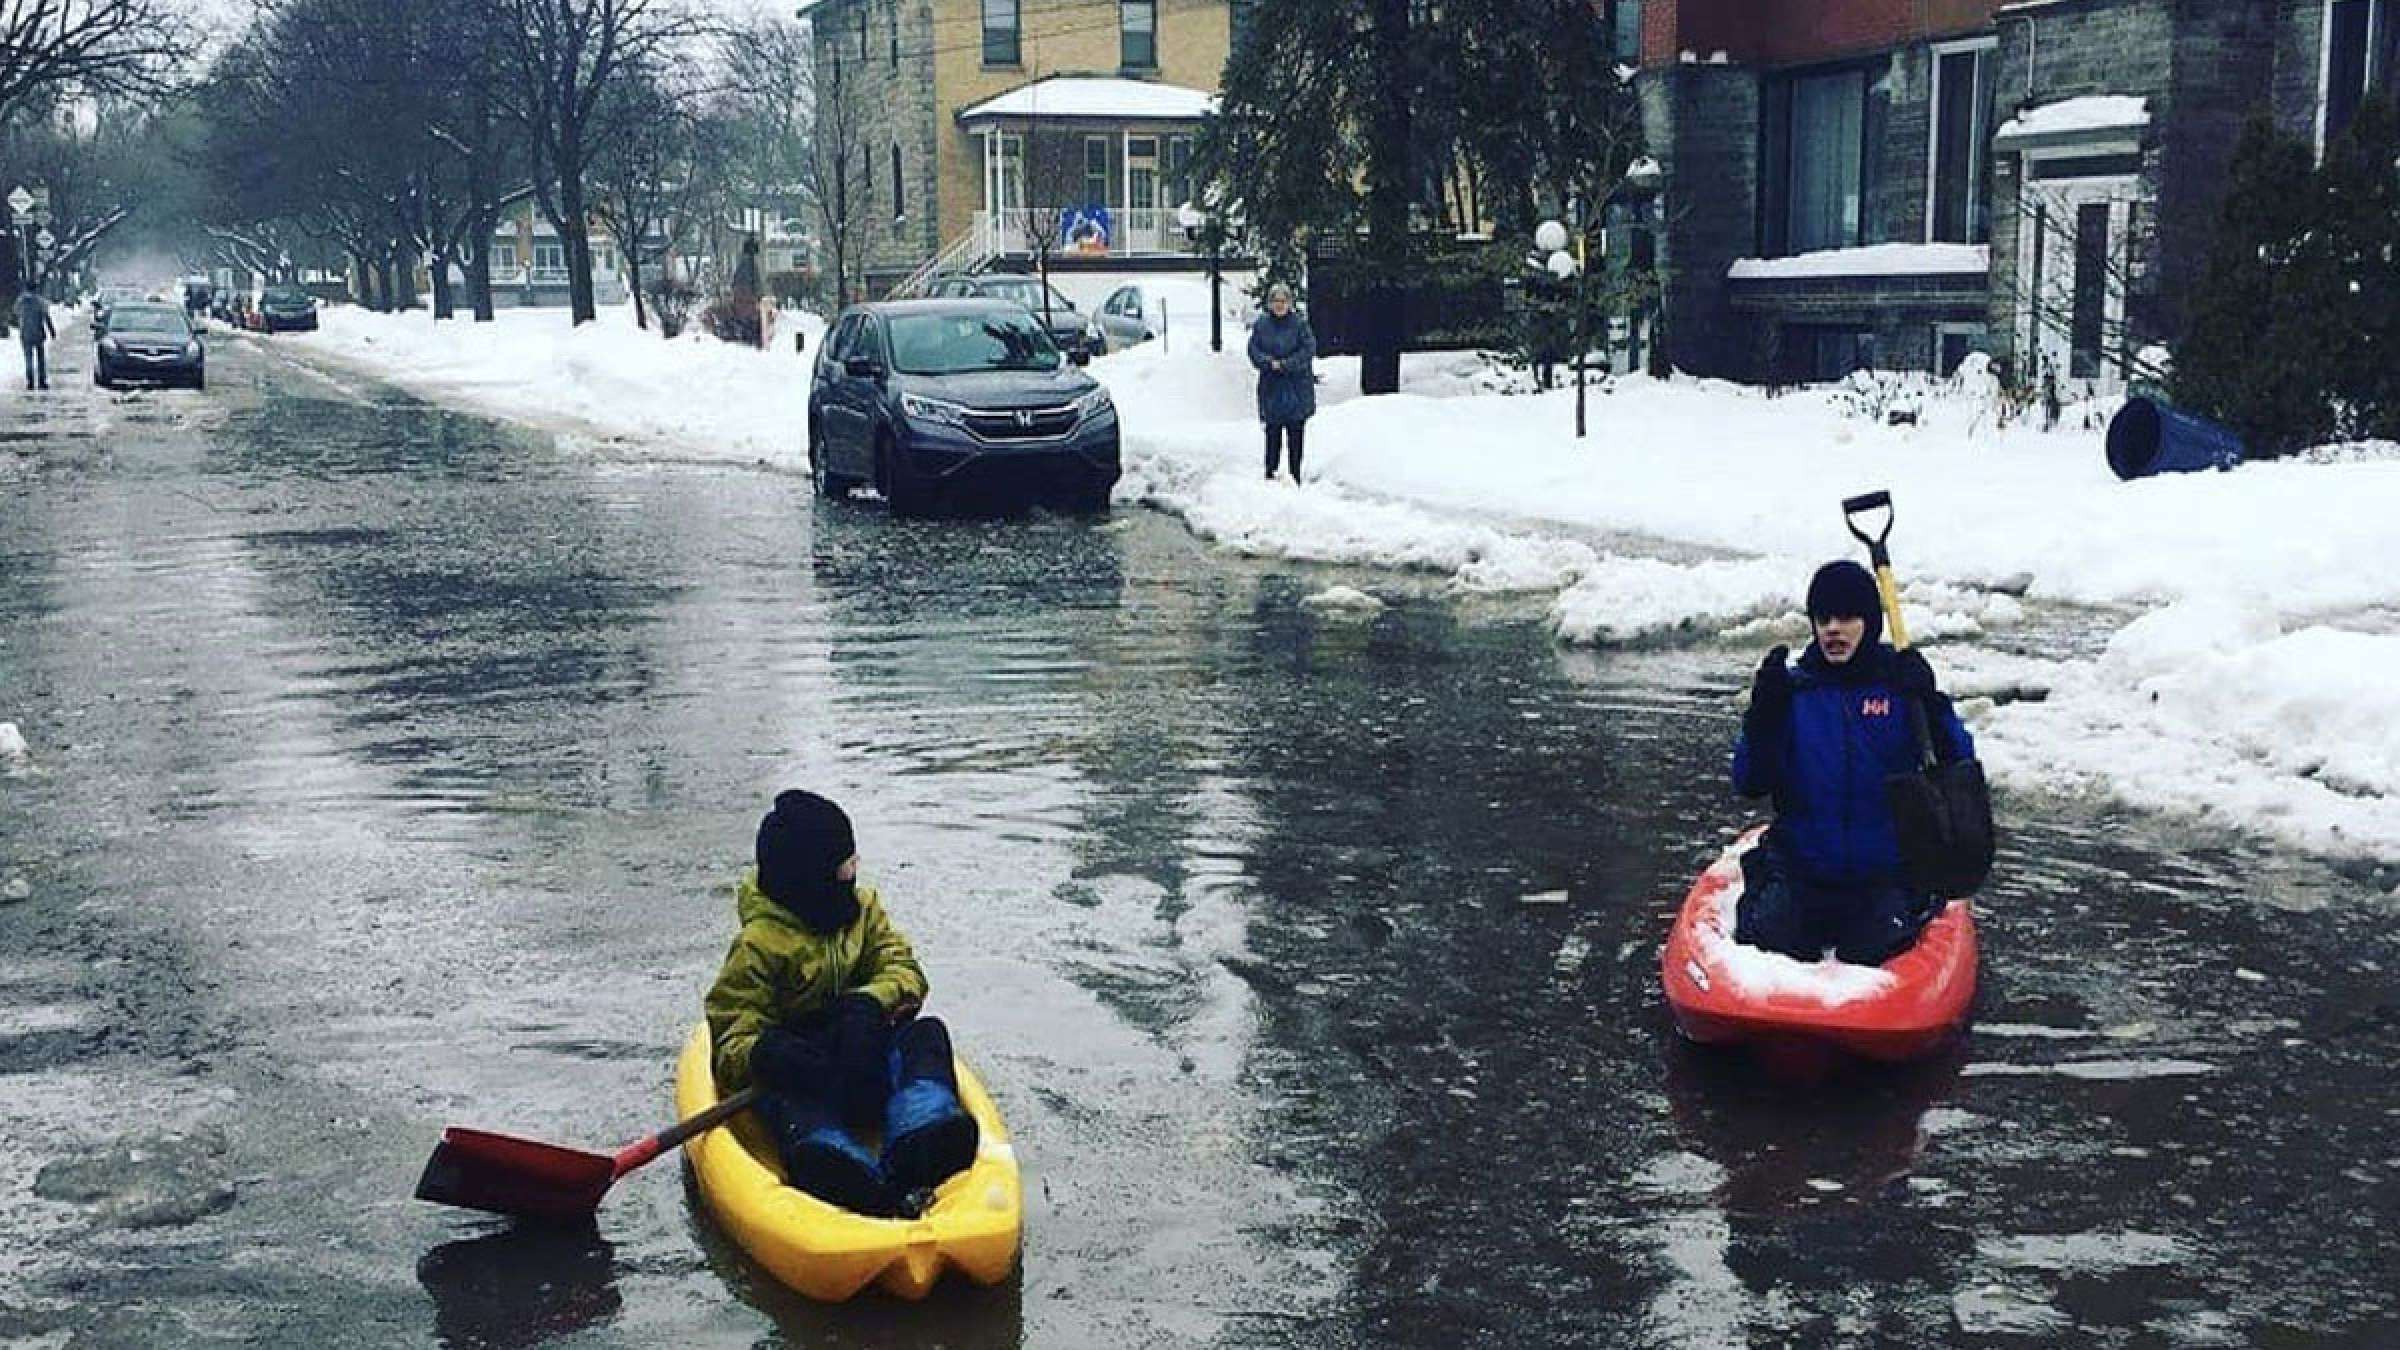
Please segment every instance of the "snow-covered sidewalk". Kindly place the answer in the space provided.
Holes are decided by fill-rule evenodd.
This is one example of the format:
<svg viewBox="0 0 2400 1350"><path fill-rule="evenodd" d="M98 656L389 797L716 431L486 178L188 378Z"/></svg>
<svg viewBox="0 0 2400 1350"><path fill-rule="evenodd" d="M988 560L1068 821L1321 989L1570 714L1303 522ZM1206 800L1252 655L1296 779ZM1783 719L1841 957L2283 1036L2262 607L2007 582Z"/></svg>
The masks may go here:
<svg viewBox="0 0 2400 1350"><path fill-rule="evenodd" d="M1561 640L1599 644L1723 641L1729 671L1746 670L1766 644L1807 640L1797 598L1816 562L1860 552L1841 524L1841 498L1885 487L1900 508L1893 543L1916 635L1942 643L1935 664L1963 702L1996 778L2013 787L2097 791L2342 854L2400 861L2400 677L2400 466L2400 446L2121 484L2104 464L2099 409L2074 409L2060 432L2002 425L1994 392L1974 379L1902 396L1918 420L1894 427L1866 413L1885 398L1818 388L1781 395L1698 380L1616 379L1590 396L1591 437L1572 437L1572 390L1529 394L1523 376L1471 355L1410 356L1399 396L1358 399L1355 359L1321 361L1321 412L1309 428L1308 487L1265 481L1239 329L1220 356L1180 334L1172 354L1152 343L1095 363L1126 419L1127 475L1118 496L1177 514L1201 535L1242 553L1434 572L1462 591L1545 594ZM557 311L509 312L491 326L331 308L323 333L275 338L445 402L610 437L618 451L803 467L808 365L784 337L773 353L731 348L696 335L665 344L618 312L572 332ZM2095 606L2094 623L2123 627L2101 650L2052 654L2035 638L1993 641L2050 601Z"/></svg>

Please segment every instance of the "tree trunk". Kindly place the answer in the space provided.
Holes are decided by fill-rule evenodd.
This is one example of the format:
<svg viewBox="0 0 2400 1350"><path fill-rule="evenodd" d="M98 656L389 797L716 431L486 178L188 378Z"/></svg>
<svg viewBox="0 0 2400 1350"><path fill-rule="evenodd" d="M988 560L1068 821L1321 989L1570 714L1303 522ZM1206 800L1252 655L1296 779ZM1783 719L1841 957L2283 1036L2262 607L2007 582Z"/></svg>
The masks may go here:
<svg viewBox="0 0 2400 1350"><path fill-rule="evenodd" d="M467 280L474 321L480 323L492 322L494 318L490 269L490 251L493 222L478 214L473 217L468 245Z"/></svg>
<svg viewBox="0 0 2400 1350"><path fill-rule="evenodd" d="M1368 151L1368 263L1367 330L1362 348L1361 392L1367 396L1398 391L1400 358L1406 335L1405 288L1409 247L1408 208L1412 195L1409 31L1410 0L1375 0L1372 38L1375 78L1380 81L1371 118Z"/></svg>
<svg viewBox="0 0 2400 1350"><path fill-rule="evenodd" d="M378 299L377 312L390 313L396 310L397 280L392 252L387 247L379 256L376 262Z"/></svg>
<svg viewBox="0 0 2400 1350"><path fill-rule="evenodd" d="M397 309L403 311L414 308L418 298L415 277L415 256L413 250L402 246L394 246L391 264L396 279Z"/></svg>
<svg viewBox="0 0 2400 1350"><path fill-rule="evenodd" d="M436 251L431 257L429 270L433 295L433 314L437 321L448 320L454 317L454 300L449 274L450 260L445 251Z"/></svg>
<svg viewBox="0 0 2400 1350"><path fill-rule="evenodd" d="M624 251L626 273L638 329L647 330L646 316L642 289L641 272L638 249L629 248Z"/></svg>
<svg viewBox="0 0 2400 1350"><path fill-rule="evenodd" d="M570 292L571 326L596 321L588 218L579 165L563 164L559 165L558 184L559 219L554 222L565 250Z"/></svg>

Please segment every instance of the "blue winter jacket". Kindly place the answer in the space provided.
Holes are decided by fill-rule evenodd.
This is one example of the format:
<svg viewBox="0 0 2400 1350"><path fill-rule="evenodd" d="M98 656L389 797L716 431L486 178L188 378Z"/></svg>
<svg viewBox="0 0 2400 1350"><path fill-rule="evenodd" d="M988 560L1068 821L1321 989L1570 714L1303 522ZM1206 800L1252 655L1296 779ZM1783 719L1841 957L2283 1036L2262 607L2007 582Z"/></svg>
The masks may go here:
<svg viewBox="0 0 2400 1350"><path fill-rule="evenodd" d="M1798 872L1807 880L1844 887L1888 880L1899 874L1900 858L1885 786L1887 776L1917 771L1919 763L1907 705L1887 679L1894 650L1880 642L1839 667L1829 664L1813 643L1792 669L1792 713L1780 744L1752 746L1746 736L1737 741L1732 770L1736 790L1749 797L1773 794L1776 810L1774 831ZM1973 741L1946 698L1936 697L1929 708L1929 730L1939 757L1946 762L1973 758Z"/></svg>

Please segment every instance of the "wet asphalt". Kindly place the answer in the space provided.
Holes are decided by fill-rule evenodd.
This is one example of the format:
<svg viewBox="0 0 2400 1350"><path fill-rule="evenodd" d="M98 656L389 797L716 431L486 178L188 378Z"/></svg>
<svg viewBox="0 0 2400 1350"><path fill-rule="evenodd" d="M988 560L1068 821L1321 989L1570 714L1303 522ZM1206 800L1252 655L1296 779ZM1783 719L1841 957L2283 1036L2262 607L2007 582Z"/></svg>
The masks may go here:
<svg viewBox="0 0 2400 1350"><path fill-rule="evenodd" d="M1453 598L1423 579L1220 556L1154 514L897 523L871 503L812 504L804 480L754 467L655 463L639 448L497 424L306 363L306 339L216 341L208 392L97 392L71 330L45 396L0 383L0 713L31 751L0 778L0 1344L55 1346L1053 1346L2388 1345L2400 1342L2400 948L2388 878L2108 804L2008 797L1975 1031L1936 1062L1798 1089L1677 1043L1657 995L1656 946L1688 881L1748 817L1722 778L1747 650L1716 644L1606 654L1557 649L1528 603ZM1015 1130L1028 1184L1023 1272L1004 1287L820 1309L776 1289L740 1256L666 1161L619 1184L590 1233L521 1230L408 1198L434 1136L451 1122L611 1148L666 1123L672 1059L733 929L728 886L772 791L796 783L838 796L957 1033ZM1389 602L1364 616L1306 603L1337 581Z"/></svg>

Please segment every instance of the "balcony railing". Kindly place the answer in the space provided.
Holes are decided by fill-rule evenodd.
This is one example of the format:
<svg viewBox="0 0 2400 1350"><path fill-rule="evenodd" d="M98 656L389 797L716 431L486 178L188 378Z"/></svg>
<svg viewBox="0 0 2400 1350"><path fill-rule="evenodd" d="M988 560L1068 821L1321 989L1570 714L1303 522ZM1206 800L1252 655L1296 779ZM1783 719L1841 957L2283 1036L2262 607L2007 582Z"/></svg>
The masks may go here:
<svg viewBox="0 0 2400 1350"><path fill-rule="evenodd" d="M989 257L1023 257L1032 255L1038 237L1047 234L1053 256L1134 258L1196 256L1197 250L1185 237L1177 210L1156 208L1109 208L1103 234L1096 219L1078 224L1074 208L1017 208L1000 211L978 211L975 215L975 253Z"/></svg>

